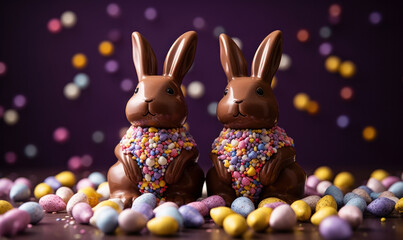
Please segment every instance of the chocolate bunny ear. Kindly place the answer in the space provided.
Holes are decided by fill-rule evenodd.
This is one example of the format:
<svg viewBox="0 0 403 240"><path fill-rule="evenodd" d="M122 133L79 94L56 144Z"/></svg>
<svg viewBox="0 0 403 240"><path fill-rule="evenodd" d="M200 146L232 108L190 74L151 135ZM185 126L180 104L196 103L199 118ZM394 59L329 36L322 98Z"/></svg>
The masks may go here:
<svg viewBox="0 0 403 240"><path fill-rule="evenodd" d="M256 52L252 63L251 76L254 77L260 78L271 83L272 79L278 68L280 63L282 52L282 35L281 31L277 30L269 34L262 42Z"/></svg>
<svg viewBox="0 0 403 240"><path fill-rule="evenodd" d="M197 35L195 31L188 31L180 36L173 44L167 54L164 64L163 71L163 75L173 77L176 82L180 85L185 75L188 71L192 65L194 59L197 43Z"/></svg>
<svg viewBox="0 0 403 240"><path fill-rule="evenodd" d="M157 61L153 50L147 40L138 32L133 32L132 35L133 55L133 59L139 82L146 76L151 75L157 75Z"/></svg>
<svg viewBox="0 0 403 240"><path fill-rule="evenodd" d="M247 76L248 74L246 61L241 51L234 41L226 34L221 34L219 38L220 48L220 55L221 63L226 75L229 83L234 77L240 77Z"/></svg>

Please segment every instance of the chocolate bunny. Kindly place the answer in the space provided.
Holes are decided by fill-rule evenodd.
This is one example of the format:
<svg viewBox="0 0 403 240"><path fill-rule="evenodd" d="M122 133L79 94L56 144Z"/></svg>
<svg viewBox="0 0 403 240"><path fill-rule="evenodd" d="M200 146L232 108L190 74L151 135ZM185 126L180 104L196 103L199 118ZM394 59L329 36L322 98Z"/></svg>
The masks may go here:
<svg viewBox="0 0 403 240"><path fill-rule="evenodd" d="M157 75L157 61L153 50L145 38L138 32L132 33L133 58L139 82L126 106L126 116L131 126L115 149L115 154L118 160L109 170L108 177L111 198L121 198L124 203L125 207L130 207L134 199L145 192L151 192L159 199L164 199L175 202L180 205L193 201L200 197L204 178L204 173L197 163L199 153L193 138L183 127L187 117L187 108L181 88L183 78L193 63L197 42L197 34L193 31L189 31L180 36L173 44L166 57L162 75Z"/></svg>
<svg viewBox="0 0 403 240"><path fill-rule="evenodd" d="M214 165L207 173L207 186L209 195L217 194L222 196L228 206L237 197L243 196L248 197L256 202L268 197L277 197L290 202L303 197L306 175L302 168L295 162L295 153L293 140L287 136L284 130L277 126L278 115L279 115L277 102L271 88L271 82L280 62L282 51L282 35L280 31L274 31L263 40L256 52L252 63L251 76L248 76L247 64L241 51L231 38L224 34L220 34L220 55L222 66L227 77L228 84L225 89L223 97L217 107L217 117L224 127L219 137L215 139L210 157Z"/></svg>

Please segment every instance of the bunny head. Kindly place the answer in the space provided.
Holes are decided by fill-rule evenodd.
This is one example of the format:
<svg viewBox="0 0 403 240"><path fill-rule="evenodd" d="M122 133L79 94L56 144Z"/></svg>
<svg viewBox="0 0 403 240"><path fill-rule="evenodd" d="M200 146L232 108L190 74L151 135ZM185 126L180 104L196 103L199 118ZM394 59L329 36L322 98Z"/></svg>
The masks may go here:
<svg viewBox="0 0 403 240"><path fill-rule="evenodd" d="M189 31L180 36L173 44L168 53L164 63L162 75L157 75L157 61L153 50L148 42L140 33L136 32L132 33L133 55L133 59L138 78L138 82L133 95L128 102L126 106L126 116L130 123L135 126L147 127L174 128L180 127L185 123L187 116L187 108L181 88L183 78L193 63L197 42L197 34L193 31Z"/></svg>
<svg viewBox="0 0 403 240"><path fill-rule="evenodd" d="M240 49L231 38L224 34L221 34L219 39L220 45L220 55L222 66L226 74L228 83L224 92L224 96L217 105L217 115L219 120L226 128L247 129L271 128L276 125L279 113L277 102L271 88L272 79L279 66L282 52L282 35L280 31L274 31L263 40L256 52L252 63L251 76L249 77L245 59Z"/></svg>

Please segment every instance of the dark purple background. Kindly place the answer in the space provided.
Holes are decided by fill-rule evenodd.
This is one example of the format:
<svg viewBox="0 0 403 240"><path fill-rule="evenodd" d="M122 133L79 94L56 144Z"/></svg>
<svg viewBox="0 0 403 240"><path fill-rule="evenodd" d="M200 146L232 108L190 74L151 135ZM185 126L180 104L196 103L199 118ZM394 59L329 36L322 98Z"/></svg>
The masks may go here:
<svg viewBox="0 0 403 240"><path fill-rule="evenodd" d="M212 141L223 127L216 118L208 114L207 105L211 102L220 100L226 84L226 79L219 60L219 43L212 30L217 26L223 26L229 36L241 39L246 60L250 66L255 50L266 35L276 29L282 30L284 35L283 51L293 59L291 69L277 72L278 84L274 91L280 106L280 124L295 141L298 162L307 169L323 165L349 169L363 167L394 169L402 167L401 144L403 113L402 48L403 10L401 1L367 1L363 2L337 1L253 1L217 1L213 4L187 1L116 1L123 11L120 18L111 18L105 11L110 1L0 1L0 61L6 63L8 68L6 75L0 77L0 105L7 109L13 108L13 98L18 94L26 95L28 102L24 109L18 110L21 119L15 126L9 126L0 118L0 168L17 169L32 167L67 168L67 160L74 155L90 154L94 160L93 169L105 170L116 161L112 151L119 140L119 128L130 126L124 115L125 104L132 94L121 90L120 83L124 78L131 78L136 85L137 79L131 56L131 32L139 31L148 39L156 54L161 72L166 53L173 42L180 34L193 29L193 18L200 16L206 20L205 29L197 30L199 39L193 70L185 77L184 86L195 80L203 82L206 87L206 93L200 100L187 97L190 130L199 145L200 155L199 163L205 170L211 165L208 155ZM324 67L325 57L318 53L319 44L327 41L333 45L333 54L344 60L352 60L357 65L357 75L350 79L344 79L338 74L330 74ZM63 88L79 71L90 75L90 85L77 100L71 101L64 97ZM51 34L47 29L47 22L52 18L59 17L66 9L75 12L78 18L77 24L71 29L63 29L59 34ZM293 106L293 97L300 92L305 92L320 104L320 112L316 117L297 110ZM97 52L100 41L108 40L108 32L112 29L121 30L122 38L115 46L115 53L110 57L103 57ZM328 20L328 8L333 2L342 5L341 22L332 26ZM75 70L71 64L71 57L80 51L88 56L88 66L82 70ZM53 131L61 125L70 130L70 140L62 145L53 140ZM378 138L372 142L365 142L362 137L362 129L368 125L373 125L378 131ZM356 92L353 101L347 102L340 99L339 92L343 86L352 86ZM116 74L108 74L103 67L108 59L116 59L121 66ZM297 42L296 32L305 27L310 32L311 40L306 43ZM152 6L158 10L158 20L151 22L144 17L144 10ZM336 118L342 114L348 115L351 121L348 128L340 129L336 124ZM26 144L33 144L39 149L36 157L28 158L23 154ZM380 12L384 18L379 25L373 25L368 21L369 14L374 11ZM106 140L98 145L91 140L92 133L98 130L105 132ZM15 152L19 158L14 165L7 164L4 159L5 152ZM332 27L332 36L328 39L320 38L319 29L324 26Z"/></svg>

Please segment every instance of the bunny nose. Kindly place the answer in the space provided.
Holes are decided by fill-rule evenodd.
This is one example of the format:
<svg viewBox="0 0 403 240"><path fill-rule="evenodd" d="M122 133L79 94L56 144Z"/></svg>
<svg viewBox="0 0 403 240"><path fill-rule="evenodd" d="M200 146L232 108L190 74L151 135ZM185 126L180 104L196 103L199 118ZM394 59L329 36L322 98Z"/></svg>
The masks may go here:
<svg viewBox="0 0 403 240"><path fill-rule="evenodd" d="M237 100L236 99L232 100L235 101L233 102L239 104L243 102L243 100Z"/></svg>
<svg viewBox="0 0 403 240"><path fill-rule="evenodd" d="M154 99L145 99L144 101L148 103L152 102Z"/></svg>

